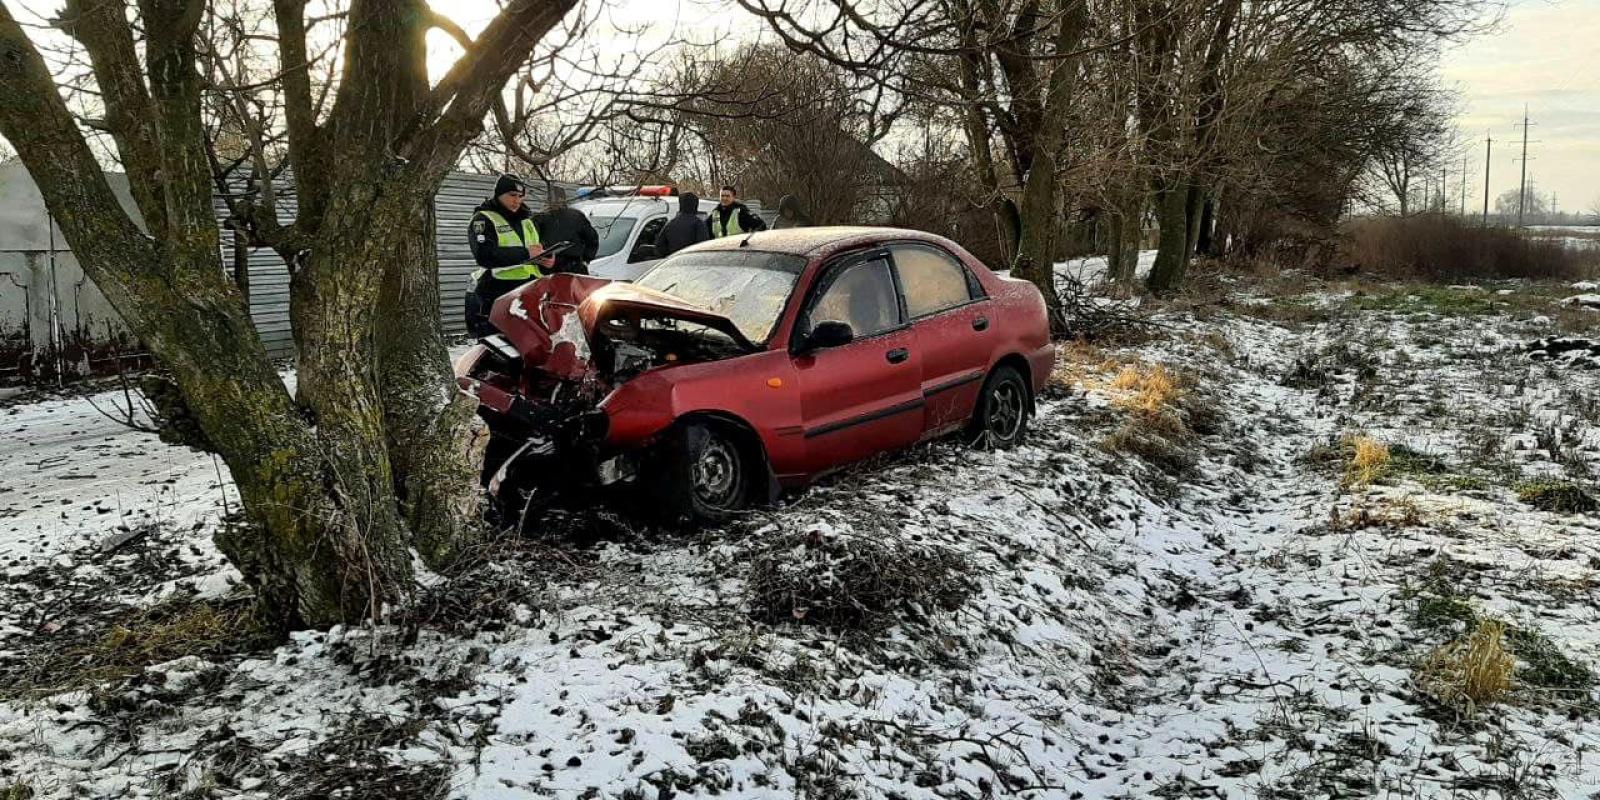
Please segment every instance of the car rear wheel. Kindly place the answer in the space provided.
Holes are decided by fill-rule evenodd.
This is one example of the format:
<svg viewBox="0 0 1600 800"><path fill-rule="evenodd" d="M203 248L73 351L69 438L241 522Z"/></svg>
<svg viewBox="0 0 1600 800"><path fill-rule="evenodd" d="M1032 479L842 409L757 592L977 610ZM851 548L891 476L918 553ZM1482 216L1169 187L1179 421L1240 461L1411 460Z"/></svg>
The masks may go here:
<svg viewBox="0 0 1600 800"><path fill-rule="evenodd" d="M645 477L662 507L679 519L690 518L711 521L726 520L749 506L756 464L751 454L725 426L703 422L689 422L682 425L661 443L651 473Z"/></svg>
<svg viewBox="0 0 1600 800"><path fill-rule="evenodd" d="M980 394L972 426L975 442L983 446L1006 448L1016 445L1025 435L1032 410L1031 399L1027 382L1019 371L1010 366L1000 366L994 370L986 381Z"/></svg>

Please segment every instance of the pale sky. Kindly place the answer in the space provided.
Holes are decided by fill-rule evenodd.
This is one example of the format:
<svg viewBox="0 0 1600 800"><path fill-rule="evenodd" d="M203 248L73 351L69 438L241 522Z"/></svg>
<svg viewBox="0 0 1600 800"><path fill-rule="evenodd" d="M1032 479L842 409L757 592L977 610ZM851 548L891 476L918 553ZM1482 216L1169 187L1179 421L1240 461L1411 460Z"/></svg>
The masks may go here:
<svg viewBox="0 0 1600 800"><path fill-rule="evenodd" d="M1495 195L1518 185L1521 123L1524 103L1531 118L1529 178L1545 192L1555 191L1561 211L1587 211L1600 202L1600 0L1518 0L1509 7L1500 29L1447 52L1441 69L1444 80L1462 91L1464 109L1460 124L1463 136L1472 141L1468 207L1482 207L1484 139L1494 137L1489 190Z"/></svg>
<svg viewBox="0 0 1600 800"><path fill-rule="evenodd" d="M1469 209L1482 205L1484 138L1492 135L1495 140L1490 186L1492 194L1517 186L1520 124L1524 103L1533 121L1528 175L1546 192L1555 191L1562 210L1588 210L1600 203L1600 0L1512 0L1498 30L1446 51L1441 67L1442 79L1462 93L1461 134L1469 142L1467 204ZM646 28L645 40L686 39L701 43L732 44L762 35L762 25L730 0L603 0L601 28ZM437 5L474 34L494 14L497 0L455 0ZM48 13L60 7L60 0L5 0L9 5ZM437 66L448 64L455 54L449 38L438 33L433 60ZM632 35L600 38L599 45L633 48L639 42ZM1459 190L1459 165L1449 175L1452 196Z"/></svg>
<svg viewBox="0 0 1600 800"><path fill-rule="evenodd" d="M1446 51L1441 66L1442 80L1462 93L1462 115L1459 122L1462 138L1469 140L1467 209L1482 207L1485 138L1492 135L1495 140L1489 187L1492 196L1516 186L1520 173L1520 121L1525 103L1532 118L1529 179L1547 193L1555 191L1561 209L1587 211L1600 203L1600 0L1512 0L1497 30ZM619 25L651 25L651 35L685 37L701 42L731 42L761 35L763 27L729 0L606 0L607 19ZM450 6L452 15L474 30L493 14L496 0L456 0ZM1452 197L1460 190L1460 167L1454 167L1448 177Z"/></svg>

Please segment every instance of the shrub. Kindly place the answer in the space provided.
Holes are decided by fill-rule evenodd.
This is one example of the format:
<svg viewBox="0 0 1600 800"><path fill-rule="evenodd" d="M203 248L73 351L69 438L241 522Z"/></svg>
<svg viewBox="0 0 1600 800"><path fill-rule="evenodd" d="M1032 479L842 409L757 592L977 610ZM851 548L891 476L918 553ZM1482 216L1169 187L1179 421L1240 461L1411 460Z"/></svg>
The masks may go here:
<svg viewBox="0 0 1600 800"><path fill-rule="evenodd" d="M1509 691L1515 661L1505 648L1503 641L1505 630L1503 623L1483 619L1470 634L1438 648L1423 661L1419 671L1420 684L1425 691L1441 703L1460 708L1470 713L1477 708L1500 699Z"/></svg>
<svg viewBox="0 0 1600 800"><path fill-rule="evenodd" d="M1600 273L1600 250L1569 248L1559 241L1531 238L1512 228L1487 228L1447 215L1432 214L1409 217L1369 217L1351 221L1344 231L1342 256L1361 270L1391 278L1433 280L1501 279L1533 279L1576 280Z"/></svg>
<svg viewBox="0 0 1600 800"><path fill-rule="evenodd" d="M800 622L861 628L900 614L958 609L973 589L970 564L962 553L934 543L915 541L885 525L874 525L862 531L815 527L800 531L771 531L755 534L760 538L751 555L747 591L752 616L767 622Z"/></svg>

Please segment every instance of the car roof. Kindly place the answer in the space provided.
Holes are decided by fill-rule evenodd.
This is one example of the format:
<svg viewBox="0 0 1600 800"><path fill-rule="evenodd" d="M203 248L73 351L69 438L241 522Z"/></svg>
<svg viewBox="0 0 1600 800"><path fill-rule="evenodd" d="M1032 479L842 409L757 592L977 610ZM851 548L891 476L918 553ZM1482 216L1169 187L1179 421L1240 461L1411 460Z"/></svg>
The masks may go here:
<svg viewBox="0 0 1600 800"><path fill-rule="evenodd" d="M957 245L944 237L916 230L886 227L844 226L822 226L763 231L746 236L730 236L697 245L696 251L735 249L743 247L747 249L809 257L826 257L840 252L892 241L920 241L960 252Z"/></svg>
<svg viewBox="0 0 1600 800"><path fill-rule="evenodd" d="M635 197L620 197L578 201L571 204L575 208L589 212L599 211L611 214L619 214L627 210L636 210L645 211L654 208L667 207L669 198L671 201L670 208L677 208L677 198L645 197L633 196Z"/></svg>

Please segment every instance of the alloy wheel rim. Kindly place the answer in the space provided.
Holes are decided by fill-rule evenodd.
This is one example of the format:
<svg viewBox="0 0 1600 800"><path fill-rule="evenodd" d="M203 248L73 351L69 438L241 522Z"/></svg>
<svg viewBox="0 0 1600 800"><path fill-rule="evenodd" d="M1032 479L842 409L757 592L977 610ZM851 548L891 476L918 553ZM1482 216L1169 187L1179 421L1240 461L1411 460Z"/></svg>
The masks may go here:
<svg viewBox="0 0 1600 800"><path fill-rule="evenodd" d="M1001 441L1010 441L1019 433L1025 412L1024 400L1017 386L1013 382L1005 381L991 389L989 400L989 431L993 437Z"/></svg>

